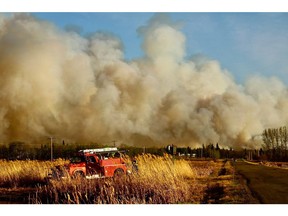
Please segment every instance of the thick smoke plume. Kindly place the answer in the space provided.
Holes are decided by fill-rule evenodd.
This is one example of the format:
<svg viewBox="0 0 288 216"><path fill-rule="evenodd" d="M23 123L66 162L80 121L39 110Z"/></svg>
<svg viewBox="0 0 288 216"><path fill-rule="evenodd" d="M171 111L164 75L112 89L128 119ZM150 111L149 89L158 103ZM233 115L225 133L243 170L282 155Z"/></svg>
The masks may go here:
<svg viewBox="0 0 288 216"><path fill-rule="evenodd" d="M171 144L191 146L217 142L223 146L238 147L248 145L256 134L261 134L266 127L278 127L288 123L288 95L286 86L276 78L252 77L243 85L236 84L228 71L222 69L218 61L195 57L187 60L185 52L185 37L176 24L156 16L145 26L138 30L143 38L143 50L145 54L142 58L130 61L125 60L120 39L108 34L97 33L87 39L74 32L66 32L58 29L50 23L38 20L29 15L17 14L9 18L0 17L0 137L2 143L17 140L33 141L52 135L61 139L77 142L103 142L109 140L116 140L132 145L162 145Z"/></svg>

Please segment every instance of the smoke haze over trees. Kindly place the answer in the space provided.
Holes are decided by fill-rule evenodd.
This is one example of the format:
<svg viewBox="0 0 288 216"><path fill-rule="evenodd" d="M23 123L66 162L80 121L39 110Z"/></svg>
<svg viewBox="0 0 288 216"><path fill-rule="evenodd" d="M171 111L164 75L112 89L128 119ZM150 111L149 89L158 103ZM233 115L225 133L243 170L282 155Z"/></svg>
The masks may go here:
<svg viewBox="0 0 288 216"><path fill-rule="evenodd" d="M88 37L84 37L73 31L66 32L56 28L53 24L26 14L16 14L10 17L0 16L0 131L1 141L8 142L17 140L26 141L42 139L46 136L53 135L62 139L77 142L97 142L114 139L133 145L164 145L171 143L195 146L204 143L219 143L223 146L244 147L252 145L251 138L269 127L277 127L288 124L288 95L287 88L278 78L255 76L250 78L242 85L236 83L229 72L221 67L220 62L199 56L187 57L185 51L185 36L181 31L181 27L166 16L156 15L145 25L139 28L139 34L143 39L142 47L145 54L142 58L126 61L124 57L123 45L119 38L108 33L98 32Z"/></svg>

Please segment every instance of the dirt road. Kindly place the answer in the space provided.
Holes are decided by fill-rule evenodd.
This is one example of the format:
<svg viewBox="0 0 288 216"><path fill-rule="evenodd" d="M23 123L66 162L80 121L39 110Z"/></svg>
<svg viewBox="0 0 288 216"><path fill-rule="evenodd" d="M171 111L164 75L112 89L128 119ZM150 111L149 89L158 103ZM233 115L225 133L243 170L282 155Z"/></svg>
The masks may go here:
<svg viewBox="0 0 288 216"><path fill-rule="evenodd" d="M277 168L269 167L261 165L257 165L249 164L243 161L238 161L235 166L237 172L241 175L247 180L247 184L251 191L252 191L253 195L257 197L261 203L266 204L288 204L288 170Z"/></svg>

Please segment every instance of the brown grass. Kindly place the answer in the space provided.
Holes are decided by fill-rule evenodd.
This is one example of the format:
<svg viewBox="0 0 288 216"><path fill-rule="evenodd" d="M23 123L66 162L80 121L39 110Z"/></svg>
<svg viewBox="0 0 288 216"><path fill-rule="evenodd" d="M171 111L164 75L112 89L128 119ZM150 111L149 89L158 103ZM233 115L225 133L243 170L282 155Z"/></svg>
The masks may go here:
<svg viewBox="0 0 288 216"><path fill-rule="evenodd" d="M63 160L59 159L53 162L47 161L22 161L16 160L14 161L0 160L0 187L13 187L30 186L34 185L38 183L42 183L44 182L44 178L47 176L48 170L52 167L56 165L62 165L66 162Z"/></svg>
<svg viewBox="0 0 288 216"><path fill-rule="evenodd" d="M100 204L107 203L111 204L152 203L200 203L203 198L203 192L205 185L197 183L196 179L198 176L196 171L187 160L173 160L173 158L167 155L163 157L159 157L147 154L149 155L138 156L136 159L138 163L139 169L138 173L120 178L88 180L84 179L80 180L68 179L60 181L51 181L49 186L39 187L38 194L38 198L34 200L37 203L95 203Z"/></svg>
<svg viewBox="0 0 288 216"><path fill-rule="evenodd" d="M28 203L50 203L79 204L83 203L104 204L165 204L188 203L250 203L247 192L239 180L234 174L234 168L229 161L218 161L208 160L202 161L175 159L168 155L161 157L148 154L136 157L140 171L131 175L118 178L94 179L74 179L52 180L46 185L44 179L46 177L48 170L56 165L62 165L67 162L63 160L58 160L54 162L28 161L0 161L0 189L9 188L13 188L13 192L21 187L34 187L33 192L29 191ZM131 165L131 160L126 158L127 165ZM4 193L10 194L9 190Z"/></svg>

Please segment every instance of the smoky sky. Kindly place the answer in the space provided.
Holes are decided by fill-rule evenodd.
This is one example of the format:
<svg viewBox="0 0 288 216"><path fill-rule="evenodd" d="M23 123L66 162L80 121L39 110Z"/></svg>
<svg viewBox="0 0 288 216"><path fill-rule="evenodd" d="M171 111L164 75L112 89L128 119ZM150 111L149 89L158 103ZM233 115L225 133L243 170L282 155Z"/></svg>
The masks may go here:
<svg viewBox="0 0 288 216"><path fill-rule="evenodd" d="M261 133L266 127L279 127L288 124L288 100L287 87L276 77L252 76L243 84L237 84L230 72L222 68L220 62L199 55L190 58L186 56L186 38L181 29L181 25L171 21L167 16L156 16L139 28L138 32L142 39L143 57L127 61L124 57L124 45L118 37L110 33L100 32L84 37L77 31L65 31L44 20L39 20L28 14L16 14L10 17L0 17L0 135L3 142L18 140L34 142L50 135L73 142L103 142L109 140L116 140L125 144L138 146L171 144L193 146L210 143L218 143L223 146L240 147L260 144L253 142L253 137Z"/></svg>

